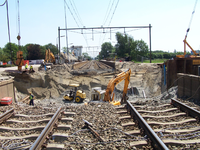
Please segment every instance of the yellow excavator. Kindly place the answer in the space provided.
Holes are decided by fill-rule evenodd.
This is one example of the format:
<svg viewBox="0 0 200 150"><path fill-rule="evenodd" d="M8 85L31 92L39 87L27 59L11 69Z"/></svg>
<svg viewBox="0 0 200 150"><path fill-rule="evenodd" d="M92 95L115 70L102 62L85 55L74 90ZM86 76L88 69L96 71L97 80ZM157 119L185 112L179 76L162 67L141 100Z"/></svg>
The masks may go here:
<svg viewBox="0 0 200 150"><path fill-rule="evenodd" d="M128 100L127 94L128 86L130 81L131 69L126 69L128 70L124 71L117 75L112 78L109 82L107 86L106 92L104 97L104 101L107 101L114 105L118 105L122 104L118 101L114 101L114 97L115 95L114 90L116 85L120 83L121 81L125 80L124 84L124 88L122 97L121 101L122 103L126 102L127 98Z"/></svg>
<svg viewBox="0 0 200 150"><path fill-rule="evenodd" d="M55 57L51 51L50 50L49 48L47 51L46 49L45 56L45 62L48 63L55 63Z"/></svg>

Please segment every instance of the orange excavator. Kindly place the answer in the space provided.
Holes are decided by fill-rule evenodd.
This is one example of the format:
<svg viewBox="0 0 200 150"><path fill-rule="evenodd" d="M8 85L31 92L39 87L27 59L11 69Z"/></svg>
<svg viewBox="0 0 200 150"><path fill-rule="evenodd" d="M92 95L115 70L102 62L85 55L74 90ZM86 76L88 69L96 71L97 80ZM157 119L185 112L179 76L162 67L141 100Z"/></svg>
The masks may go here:
<svg viewBox="0 0 200 150"><path fill-rule="evenodd" d="M104 97L104 101L107 101L114 105L120 105L120 102L118 101L114 101L114 97L115 95L114 90L116 85L120 83L121 81L125 80L124 85L123 95L121 101L122 103L126 102L127 98L128 99L127 95L128 85L130 81L131 69L127 69L127 70L122 72L114 77L110 80L107 86L106 92Z"/></svg>

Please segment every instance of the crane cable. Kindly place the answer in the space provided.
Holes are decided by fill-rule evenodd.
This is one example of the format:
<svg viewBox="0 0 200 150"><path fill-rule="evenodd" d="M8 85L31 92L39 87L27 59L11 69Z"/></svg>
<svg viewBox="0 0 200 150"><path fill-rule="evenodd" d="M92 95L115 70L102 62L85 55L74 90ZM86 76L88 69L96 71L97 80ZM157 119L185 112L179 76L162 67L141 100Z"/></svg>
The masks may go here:
<svg viewBox="0 0 200 150"><path fill-rule="evenodd" d="M193 18L193 14L194 15L197 3L198 0L196 0L193 11L191 17L188 28L186 32L186 37L190 29L191 23Z"/></svg>

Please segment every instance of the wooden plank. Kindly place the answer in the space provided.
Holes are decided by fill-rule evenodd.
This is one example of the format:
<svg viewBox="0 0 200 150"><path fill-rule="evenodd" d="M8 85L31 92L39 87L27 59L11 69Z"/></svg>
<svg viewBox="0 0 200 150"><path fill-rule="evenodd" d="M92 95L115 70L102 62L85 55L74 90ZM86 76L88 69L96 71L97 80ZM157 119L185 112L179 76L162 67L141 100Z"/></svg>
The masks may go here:
<svg viewBox="0 0 200 150"><path fill-rule="evenodd" d="M118 114L122 114L127 113L126 109L124 112L124 110L122 111L115 112Z"/></svg>
<svg viewBox="0 0 200 150"><path fill-rule="evenodd" d="M162 129L164 130L158 129L154 129L155 132L161 132L165 134L174 133L186 133L200 131L200 127L195 127L197 128L184 129L178 130L180 129L176 130L170 130Z"/></svg>
<svg viewBox="0 0 200 150"><path fill-rule="evenodd" d="M3 140L8 140L21 139L34 139L34 140L40 135L38 134L32 134L30 135L22 136L18 136L8 137L0 136L0 139Z"/></svg>
<svg viewBox="0 0 200 150"><path fill-rule="evenodd" d="M130 147L135 146L147 146L147 141L143 140L139 141L130 142Z"/></svg>
<svg viewBox="0 0 200 150"><path fill-rule="evenodd" d="M157 113L168 112L178 110L178 108L172 108L164 110L153 111L141 110L136 110L140 113Z"/></svg>
<svg viewBox="0 0 200 150"><path fill-rule="evenodd" d="M49 150L63 150L65 148L64 144L48 144L46 148L44 149Z"/></svg>
<svg viewBox="0 0 200 150"><path fill-rule="evenodd" d="M38 126L27 128L14 128L8 127L0 126L0 131L9 131L9 130L13 131L24 130L22 131L29 130L38 130L36 131L40 130L39 131L44 129L46 127L44 126ZM67 130L71 128L71 125L58 125L57 129L60 130Z"/></svg>
<svg viewBox="0 0 200 150"><path fill-rule="evenodd" d="M196 119L192 118L193 119L187 119L182 121L176 122L158 122L148 121L146 122L150 125L168 125L181 124L189 122L196 122Z"/></svg>
<svg viewBox="0 0 200 150"><path fill-rule="evenodd" d="M168 139L164 139L166 140L161 140L166 144L185 144L183 145L187 144L191 144L200 143L200 140L199 139L187 140L178 140Z"/></svg>
<svg viewBox="0 0 200 150"><path fill-rule="evenodd" d="M8 123L35 123L44 122L48 122L51 118L47 119L38 120L30 121L24 121L16 120L12 120L10 119L5 122ZM61 121L73 121L73 118L61 118Z"/></svg>
<svg viewBox="0 0 200 150"><path fill-rule="evenodd" d="M134 126L136 124L133 122L127 122L129 123L124 123L123 122L122 127L130 126Z"/></svg>
<svg viewBox="0 0 200 150"><path fill-rule="evenodd" d="M132 105L136 108L152 108L156 107L157 108L162 107L171 106L171 104L162 104L164 105L154 106L147 106L149 107L138 105Z"/></svg>
<svg viewBox="0 0 200 150"><path fill-rule="evenodd" d="M175 114L167 116L156 116L146 115L142 115L143 118L159 118L157 119L162 118L166 118L175 117L179 116L186 115L186 113L178 113L176 114Z"/></svg>
<svg viewBox="0 0 200 150"><path fill-rule="evenodd" d="M200 143L199 139L189 140L178 140L164 139L166 140L161 140L166 144L185 144L183 145L187 144L191 144ZM132 147L133 146L147 146L147 142L144 140L140 141L138 141L130 142L130 146Z"/></svg>
<svg viewBox="0 0 200 150"><path fill-rule="evenodd" d="M123 116L119 117L120 120L125 119L131 119L131 116Z"/></svg>
<svg viewBox="0 0 200 150"><path fill-rule="evenodd" d="M140 130L131 130L129 131L124 132L131 135L136 135L140 134Z"/></svg>

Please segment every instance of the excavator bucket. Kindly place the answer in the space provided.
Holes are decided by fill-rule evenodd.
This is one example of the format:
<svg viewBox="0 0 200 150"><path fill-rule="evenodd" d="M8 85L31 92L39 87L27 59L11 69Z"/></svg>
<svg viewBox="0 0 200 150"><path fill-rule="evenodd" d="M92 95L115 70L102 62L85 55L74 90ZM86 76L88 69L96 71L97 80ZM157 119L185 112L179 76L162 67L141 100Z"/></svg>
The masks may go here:
<svg viewBox="0 0 200 150"><path fill-rule="evenodd" d="M115 106L116 105L121 105L120 101L113 101L109 103L112 104Z"/></svg>

